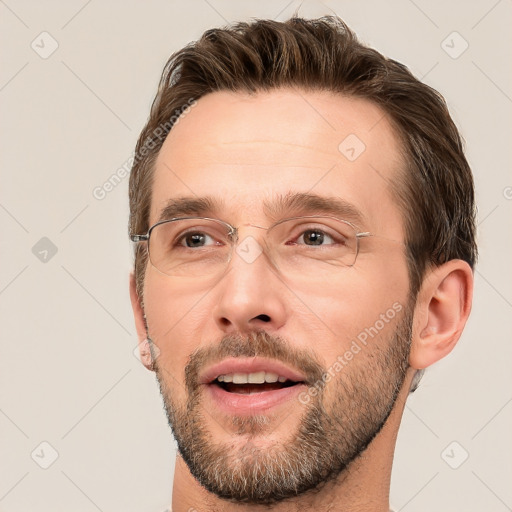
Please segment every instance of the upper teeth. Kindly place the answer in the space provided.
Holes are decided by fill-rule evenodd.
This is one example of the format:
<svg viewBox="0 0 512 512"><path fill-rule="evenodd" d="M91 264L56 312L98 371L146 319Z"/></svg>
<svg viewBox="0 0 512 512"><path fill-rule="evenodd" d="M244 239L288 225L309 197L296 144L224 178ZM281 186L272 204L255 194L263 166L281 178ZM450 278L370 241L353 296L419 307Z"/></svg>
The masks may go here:
<svg viewBox="0 0 512 512"><path fill-rule="evenodd" d="M235 384L248 384L246 383L261 384L267 382L267 383L284 382L288 379L287 378L271 372L259 371L261 372L245 373L238 373L218 375L217 380L220 382L231 382Z"/></svg>

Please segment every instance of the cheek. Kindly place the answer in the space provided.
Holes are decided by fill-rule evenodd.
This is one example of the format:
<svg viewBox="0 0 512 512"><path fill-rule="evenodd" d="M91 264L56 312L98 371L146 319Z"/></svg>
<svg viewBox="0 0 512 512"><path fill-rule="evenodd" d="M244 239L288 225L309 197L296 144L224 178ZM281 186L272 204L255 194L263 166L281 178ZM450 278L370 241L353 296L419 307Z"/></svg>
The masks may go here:
<svg viewBox="0 0 512 512"><path fill-rule="evenodd" d="M192 352L199 346L201 337L204 333L201 327L204 323L206 310L203 297L204 293L192 293L185 288L177 286L170 287L165 276L156 276L154 272L149 271L146 277L145 294L145 311L150 336L159 350L159 366L167 371L179 382L184 382L184 369ZM168 383L172 388L174 384L169 375Z"/></svg>
<svg viewBox="0 0 512 512"><path fill-rule="evenodd" d="M409 280L405 263L390 265L388 261L376 258L372 262L368 256L365 264L350 268L336 279L332 280L328 285L304 287L296 290L297 304L293 307L294 317L289 319L289 324L302 332L305 340L314 340L313 348L325 363L327 368L333 364L339 356L350 350L353 342L358 339L360 344L366 342L370 346L388 338L396 327L397 322L402 316L407 304ZM352 354L348 353L346 359L350 359ZM358 351L356 346L353 351Z"/></svg>

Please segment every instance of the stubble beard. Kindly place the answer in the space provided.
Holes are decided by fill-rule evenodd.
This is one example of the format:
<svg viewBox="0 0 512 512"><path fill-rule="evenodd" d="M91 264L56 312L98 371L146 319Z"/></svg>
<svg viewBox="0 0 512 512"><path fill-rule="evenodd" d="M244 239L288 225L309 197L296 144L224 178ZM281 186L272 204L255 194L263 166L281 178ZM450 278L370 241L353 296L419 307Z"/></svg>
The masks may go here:
<svg viewBox="0 0 512 512"><path fill-rule="evenodd" d="M298 351L284 340L261 331L252 333L248 336L225 336L218 345L193 352L185 370L188 399L185 404L177 404L165 378L166 372L155 363L155 369L169 423L177 443L180 454L197 481L210 492L227 501L250 504L271 505L298 496L317 491L327 483L342 476L352 462L361 455L382 428L393 408L406 376L412 328L411 308L406 308L393 333L388 339L375 339L365 347L326 385L321 378L328 370L319 365L313 352ZM232 428L234 443L215 442L207 423L214 421L202 408L202 386L198 382L198 374L207 362L228 357L267 357L280 360L300 370L308 376L307 383L315 386L317 393L309 393L309 402L292 401L289 407L303 409L296 431L281 442L268 443L262 447L262 442L277 426L275 417L269 415L235 416L226 419L226 430ZM285 421L291 411L279 414L280 421ZM325 395L327 386L331 387L328 402Z"/></svg>

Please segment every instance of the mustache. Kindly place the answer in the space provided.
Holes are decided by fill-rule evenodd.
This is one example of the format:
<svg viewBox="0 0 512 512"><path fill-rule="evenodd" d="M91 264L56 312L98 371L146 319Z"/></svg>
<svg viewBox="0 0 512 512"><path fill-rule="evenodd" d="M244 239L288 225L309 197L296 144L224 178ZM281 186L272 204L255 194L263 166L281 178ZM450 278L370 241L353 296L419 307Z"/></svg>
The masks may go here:
<svg viewBox="0 0 512 512"><path fill-rule="evenodd" d="M199 375L206 366L220 361L229 357L262 357L277 360L299 371L305 375L305 383L309 385L320 382L325 371L314 352L308 349L301 349L294 347L282 337L270 334L265 331L259 330L244 335L240 334L232 334L224 336L218 343L202 348L197 349L190 355L189 360L185 368L185 383L189 393L195 392L199 387Z"/></svg>

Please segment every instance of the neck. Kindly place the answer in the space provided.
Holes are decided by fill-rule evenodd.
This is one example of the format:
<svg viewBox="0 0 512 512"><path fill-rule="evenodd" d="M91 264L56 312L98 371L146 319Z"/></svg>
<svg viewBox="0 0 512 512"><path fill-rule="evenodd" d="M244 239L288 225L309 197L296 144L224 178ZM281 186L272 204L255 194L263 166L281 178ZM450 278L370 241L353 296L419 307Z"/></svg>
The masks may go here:
<svg viewBox="0 0 512 512"><path fill-rule="evenodd" d="M338 478L311 492L270 506L228 502L219 498L202 487L192 475L181 457L177 456L176 461L171 512L265 512L269 510L280 512L389 512L389 494L392 464L397 435L409 387L408 377L385 425L368 447Z"/></svg>

